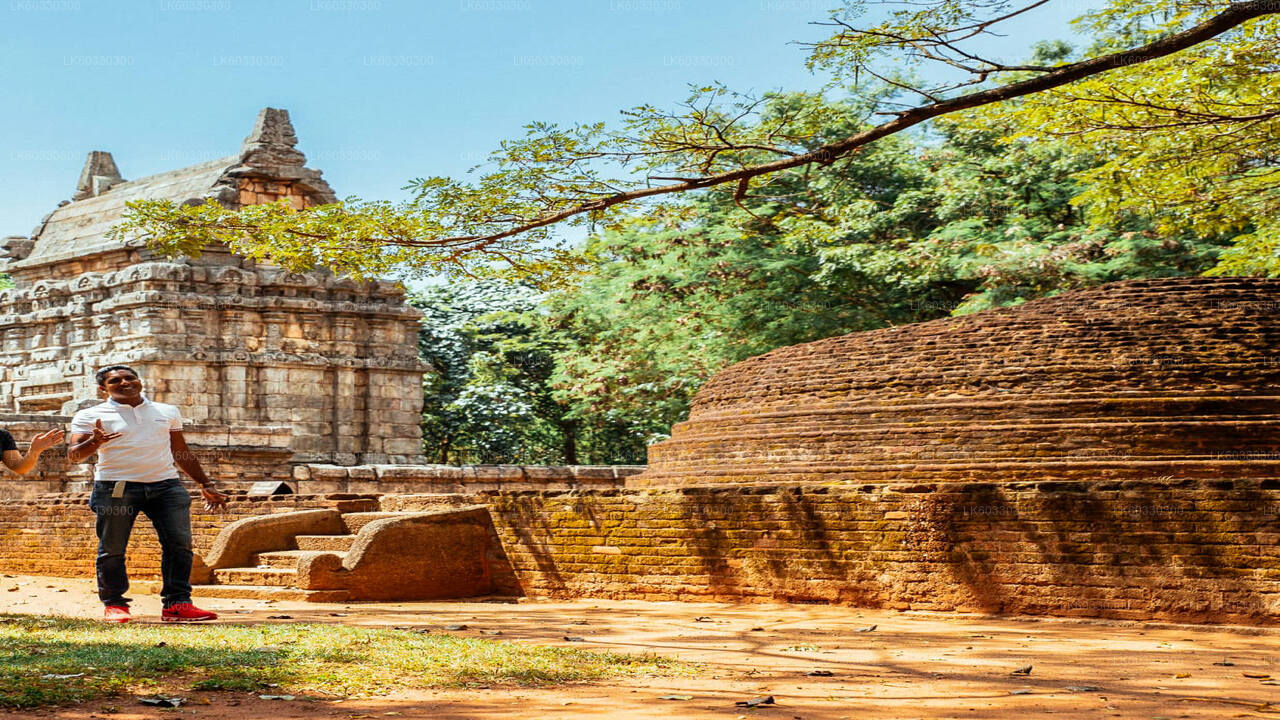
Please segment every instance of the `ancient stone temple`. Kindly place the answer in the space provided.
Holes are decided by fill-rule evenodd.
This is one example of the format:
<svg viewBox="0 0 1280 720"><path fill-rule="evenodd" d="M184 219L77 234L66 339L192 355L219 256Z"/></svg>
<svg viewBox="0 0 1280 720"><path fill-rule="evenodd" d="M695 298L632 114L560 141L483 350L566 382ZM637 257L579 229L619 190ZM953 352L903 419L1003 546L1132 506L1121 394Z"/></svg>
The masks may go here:
<svg viewBox="0 0 1280 720"><path fill-rule="evenodd" d="M283 200L300 209L335 200L320 171L308 168L286 110L264 109L238 154L137 180L125 180L109 152L91 152L71 199L48 214L28 237L7 238L5 267L17 287L0 292L0 413L69 413L98 394L92 371L107 364L126 363L140 370L152 398L181 406L193 427L206 429L205 445L245 449L275 448L275 462L312 461L340 464L412 462L420 457L421 363L416 350L418 312L406 304L401 286L391 282L356 282L323 272L292 273L232 255L214 246L197 258L169 259L153 255L141 241L120 241L107 236L131 200L164 199L190 204L212 198L231 208Z"/></svg>
<svg viewBox="0 0 1280 720"><path fill-rule="evenodd" d="M883 608L1280 625L1280 360L1280 281L1243 278L1170 278L1117 283L969 316L853 334L780 349L726 368L703 387L671 439L651 447L649 468L474 467L309 464L293 468L297 495L237 497L230 515L197 515L197 545L205 560L196 577L201 595L329 599L456 597L490 592L550 597L832 602ZM0 503L0 571L87 574L92 517L69 518L66 508L85 499L71 494ZM158 568L143 548L132 567Z"/></svg>

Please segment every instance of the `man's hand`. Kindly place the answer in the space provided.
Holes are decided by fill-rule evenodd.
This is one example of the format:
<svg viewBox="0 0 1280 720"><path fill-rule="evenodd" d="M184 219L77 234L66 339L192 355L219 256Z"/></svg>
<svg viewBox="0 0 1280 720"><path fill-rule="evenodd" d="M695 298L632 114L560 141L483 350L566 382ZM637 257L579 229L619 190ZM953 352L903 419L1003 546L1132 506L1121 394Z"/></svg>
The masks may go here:
<svg viewBox="0 0 1280 720"><path fill-rule="evenodd" d="M61 442L64 438L65 434L63 430L59 428L56 428L37 435L31 440L30 453L38 454Z"/></svg>
<svg viewBox="0 0 1280 720"><path fill-rule="evenodd" d="M94 446L99 448L108 442L122 436L121 432L107 432L102 423L101 418L95 422L93 430L93 438Z"/></svg>
<svg viewBox="0 0 1280 720"><path fill-rule="evenodd" d="M226 494L220 492L213 488L211 485L201 487L200 491L205 503L205 511L224 511L229 498Z"/></svg>
<svg viewBox="0 0 1280 720"><path fill-rule="evenodd" d="M118 432L108 432L104 427L101 420L96 421L91 433L83 432L75 432L69 437L67 456L69 461L73 463L82 463L98 451L101 446L123 435Z"/></svg>

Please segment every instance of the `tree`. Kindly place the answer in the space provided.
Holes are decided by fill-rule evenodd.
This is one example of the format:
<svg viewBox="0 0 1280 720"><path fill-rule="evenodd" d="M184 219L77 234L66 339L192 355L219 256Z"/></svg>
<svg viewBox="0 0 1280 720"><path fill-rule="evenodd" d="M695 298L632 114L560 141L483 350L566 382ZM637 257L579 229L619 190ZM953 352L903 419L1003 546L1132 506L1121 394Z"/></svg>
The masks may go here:
<svg viewBox="0 0 1280 720"><path fill-rule="evenodd" d="M423 453L441 463L577 464L581 462L643 462L643 443L630 438L626 430L595 419L572 417L569 406L554 395L550 383L562 345L547 329L539 306L544 294L524 285L491 280L432 287L412 300L424 313L419 339L420 352L437 371L424 377Z"/></svg>
<svg viewBox="0 0 1280 720"><path fill-rule="evenodd" d="M821 112L761 114L769 99L744 96L721 86L699 87L676 112L644 105L627 112L621 128L610 129L600 122L563 128L541 122L530 125L525 138L505 143L493 155L493 168L471 183L438 177L414 180L414 200L400 205L353 200L300 212L282 203L231 211L212 202L186 208L159 201L136 201L118 234L143 233L163 252L192 254L213 241L225 243L241 254L268 259L294 270L321 265L357 277L383 273L396 266L463 274L493 272L492 260L501 260L530 276L565 273L579 257L560 248L546 248L554 224L616 221L616 210L646 199L728 185L738 203L747 198L754 180L788 170L825 166L888 137L946 115L1095 81L1108 83L1122 76L1141 77L1140 67L1156 61L1175 62L1181 53L1218 37L1234 43L1270 37L1271 18L1280 8L1273 0L1117 0L1101 16L1126 14L1125 8L1165 11L1168 17L1159 27L1112 35L1115 41L1087 59L1048 65L1008 65L974 55L968 44L1008 19L1049 2L1036 0L1013 10L1001 0L932 0L922 5L911 3L880 25L864 29L853 23L859 6L851 1L832 16L833 36L814 46L809 63L857 85L866 78L917 94L924 104L893 109L884 103L873 111L890 115L885 123L860 125L847 135L815 145L812 141L832 120ZM909 63L940 62L967 73L969 79L949 87L923 88L884 71L878 63L888 54L905 58ZM1231 113L1232 122L1252 123L1247 114ZM1257 44L1261 59L1268 56L1264 44Z"/></svg>
<svg viewBox="0 0 1280 720"><path fill-rule="evenodd" d="M1147 218L1153 232L1164 239L1191 233L1203 238L1235 234L1234 247L1225 251L1220 264L1210 273L1280 275L1280 68L1280 18L1271 15L1237 29L1228 42L1206 43L1142 65L1139 71L1119 72L1080 81L1070 86L1030 96L1002 108L999 116L989 107L976 114L975 120L1000 122L1009 127L1009 142L1050 141L1101 160L1079 174L1084 190L1075 200L1097 225L1124 223L1135 217ZM1085 19L1098 39L1092 52L1101 53L1175 31L1191 7L1143 0L1114 6Z"/></svg>
<svg viewBox="0 0 1280 720"><path fill-rule="evenodd" d="M424 377L424 453L440 462L516 462L539 452L527 438L538 419L536 400L529 395L529 376L545 363L546 351L528 343L529 329L520 322L521 315L536 306L538 296L535 290L521 286L491 282L434 287L411 300L424 314L419 339L420 353L437 371Z"/></svg>
<svg viewBox="0 0 1280 720"><path fill-rule="evenodd" d="M939 123L937 137L927 144L894 137L827 167L783 172L744 200L716 190L664 208L590 240L584 251L593 270L579 286L548 295L549 318L564 338L554 382L563 401L581 417L609 417L658 438L685 415L694 393L710 376L733 362L780 347L845 333L972 311L1124 278L1195 274L1212 266L1227 237L1160 236L1149 219L1134 216L1115 226L1091 224L1086 209L1071 202L1083 190L1075 176L1100 162L1057 141L1003 143L1010 126L958 120ZM810 95L777 95L763 112L820 112L831 118L830 133L838 134L862 117L862 109L851 103L829 103L823 108L795 107L821 102Z"/></svg>

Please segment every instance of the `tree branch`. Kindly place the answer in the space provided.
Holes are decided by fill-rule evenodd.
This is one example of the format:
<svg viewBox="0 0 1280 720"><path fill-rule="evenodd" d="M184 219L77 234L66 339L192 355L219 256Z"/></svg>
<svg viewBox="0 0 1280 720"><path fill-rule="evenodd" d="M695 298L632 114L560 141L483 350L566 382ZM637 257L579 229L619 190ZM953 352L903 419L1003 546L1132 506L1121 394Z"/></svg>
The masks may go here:
<svg viewBox="0 0 1280 720"><path fill-rule="evenodd" d="M555 212L497 233L470 238L475 250L481 250L501 240L587 213L596 212L621 204L652 197L701 189L745 180L814 163L827 164L881 138L898 133L933 118L963 110L1000 102L1060 87L1081 79L1122 67L1144 63L1176 53L1213 38L1252 19L1280 12L1280 5L1273 0L1249 0L1236 3L1198 25L1137 48L1064 65L1033 78L928 104L897 113L895 119L800 155L727 172L665 185L622 192Z"/></svg>

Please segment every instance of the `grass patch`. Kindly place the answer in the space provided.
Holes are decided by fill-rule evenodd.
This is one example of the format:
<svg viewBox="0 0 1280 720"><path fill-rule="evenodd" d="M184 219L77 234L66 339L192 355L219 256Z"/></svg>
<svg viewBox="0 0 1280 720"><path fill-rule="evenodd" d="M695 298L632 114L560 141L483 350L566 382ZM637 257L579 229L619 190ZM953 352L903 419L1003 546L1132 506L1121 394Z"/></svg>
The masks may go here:
<svg viewBox="0 0 1280 720"><path fill-rule="evenodd" d="M253 691L271 687L270 693L362 696L406 688L460 687L499 684L533 686L641 675L688 675L692 667L661 657L542 646L440 634L322 624L199 625L110 625L92 620L27 616L0 616L0 707L19 708L84 701L162 682L180 682L194 690Z"/></svg>

